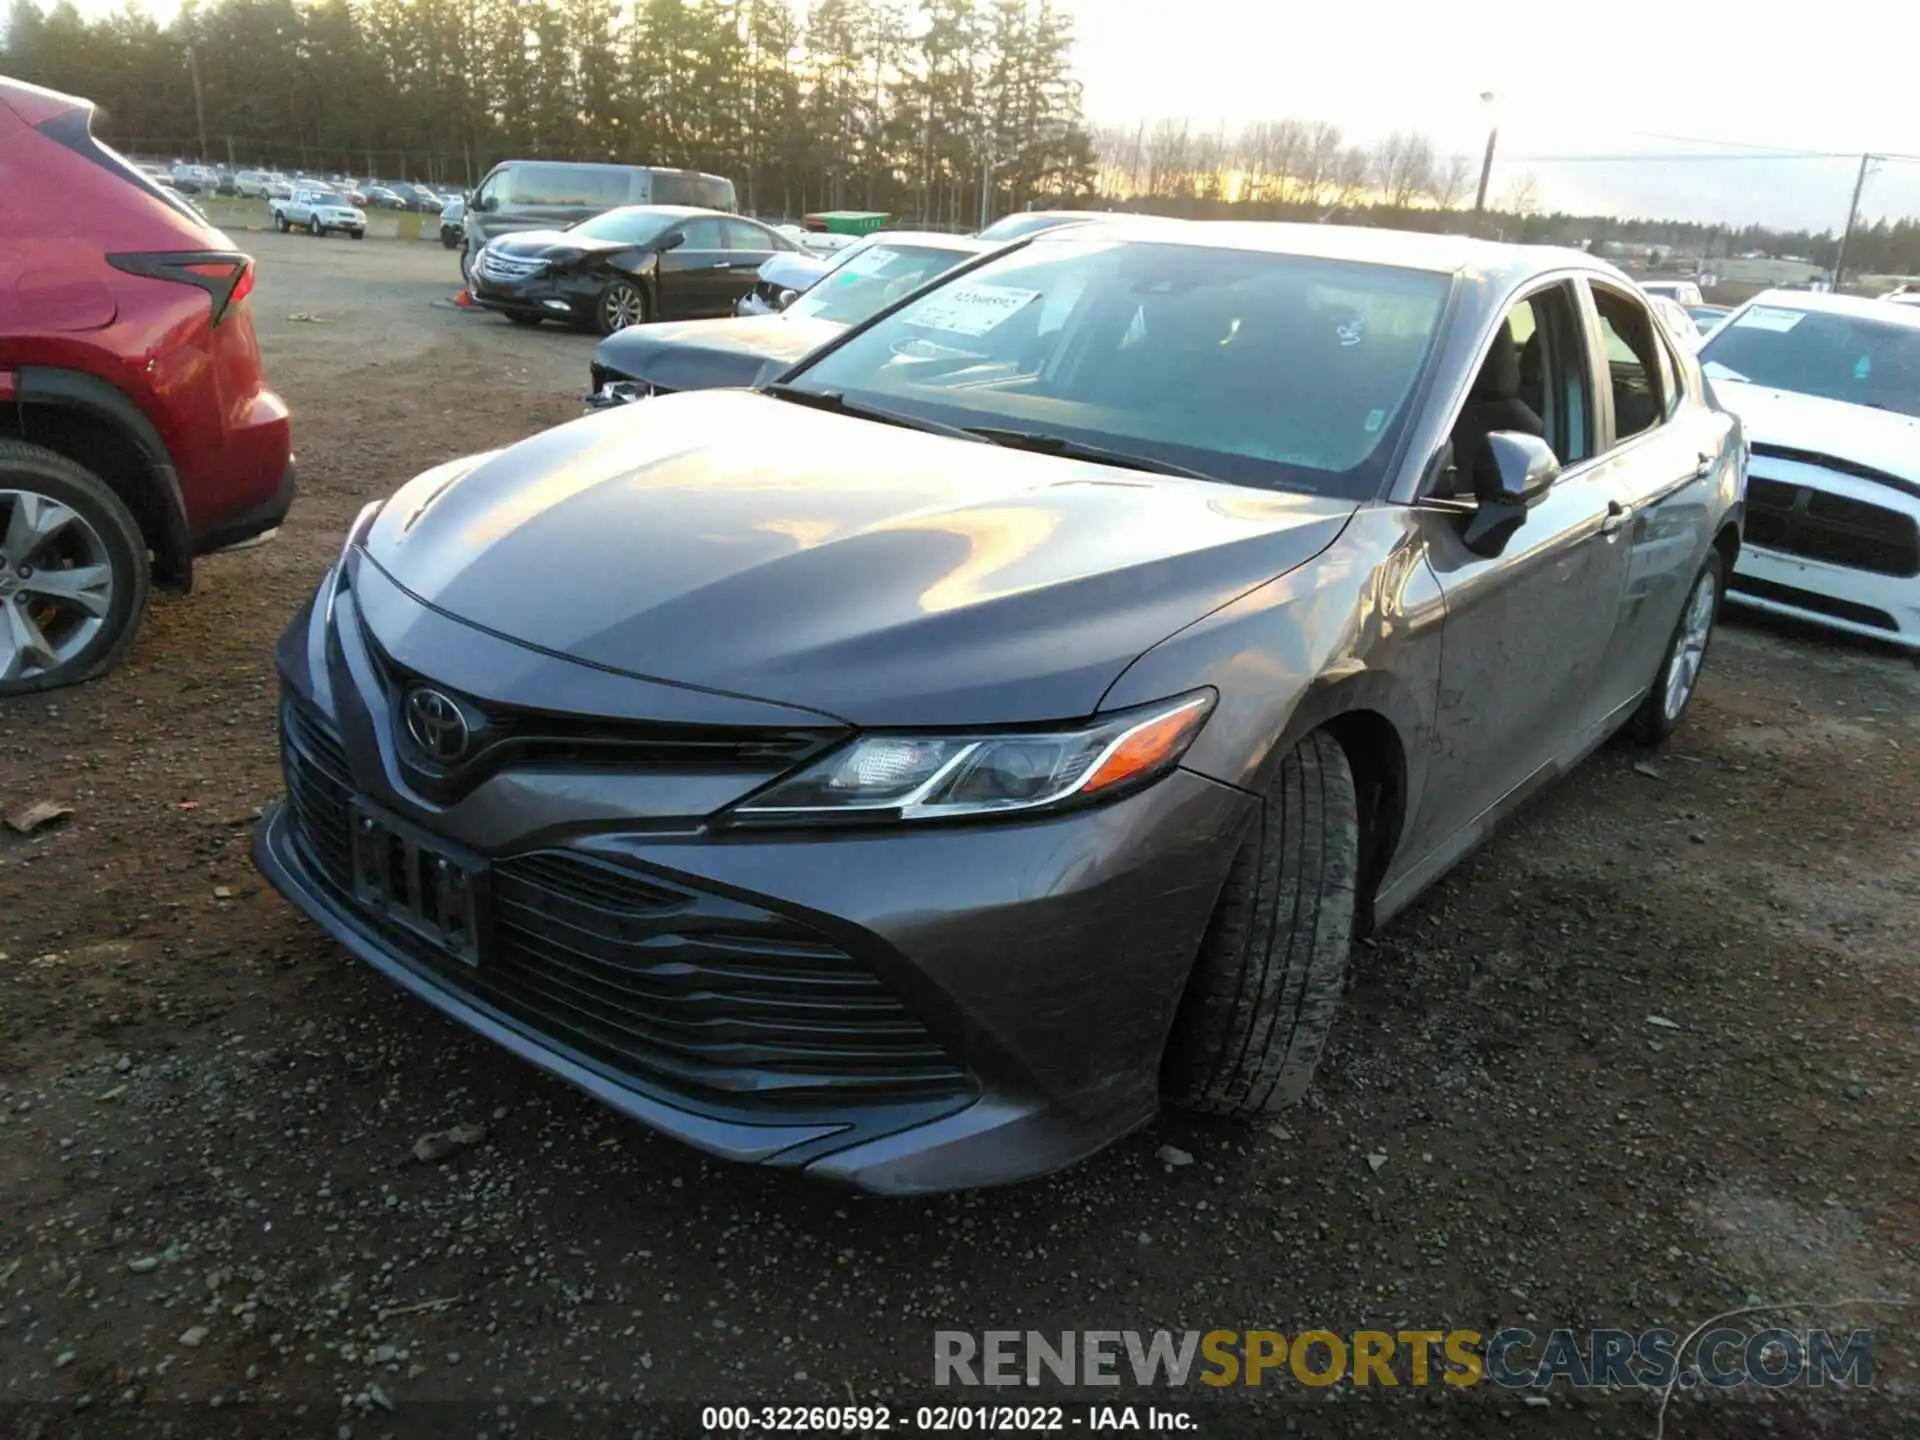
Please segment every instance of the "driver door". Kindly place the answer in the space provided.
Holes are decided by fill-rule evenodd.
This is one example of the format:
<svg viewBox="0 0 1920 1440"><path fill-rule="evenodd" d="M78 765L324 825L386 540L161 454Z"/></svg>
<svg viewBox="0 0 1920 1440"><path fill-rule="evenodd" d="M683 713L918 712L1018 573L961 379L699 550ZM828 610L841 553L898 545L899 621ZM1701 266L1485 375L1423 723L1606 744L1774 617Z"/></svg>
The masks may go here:
<svg viewBox="0 0 1920 1440"><path fill-rule="evenodd" d="M1435 854L1436 870L1474 843L1498 818L1583 748L1605 705L1601 679L1625 581L1627 552L1609 488L1595 458L1599 432L1591 344L1574 281L1544 284L1512 305L1492 336L1479 374L1453 429L1455 468L1432 475L1421 518L1429 561L1445 600L1440 686L1422 810L1410 829L1407 854ZM1527 430L1545 437L1562 463L1561 475L1496 556L1477 555L1463 543L1460 506L1471 503L1472 448L1484 428ZM1518 364L1498 362L1493 346L1514 345Z"/></svg>

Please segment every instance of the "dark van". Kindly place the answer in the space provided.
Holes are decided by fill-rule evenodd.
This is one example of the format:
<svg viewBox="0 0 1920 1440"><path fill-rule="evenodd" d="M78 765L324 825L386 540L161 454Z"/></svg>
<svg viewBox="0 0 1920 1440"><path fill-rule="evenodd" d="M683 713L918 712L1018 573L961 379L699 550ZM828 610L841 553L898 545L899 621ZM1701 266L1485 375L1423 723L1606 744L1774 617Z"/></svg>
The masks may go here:
<svg viewBox="0 0 1920 1440"><path fill-rule="evenodd" d="M677 205L732 212L738 211L734 183L722 177L694 171L656 167L535 160L508 160L495 166L474 191L466 211L462 271L478 249L500 234L533 229L560 229L617 207L636 205Z"/></svg>

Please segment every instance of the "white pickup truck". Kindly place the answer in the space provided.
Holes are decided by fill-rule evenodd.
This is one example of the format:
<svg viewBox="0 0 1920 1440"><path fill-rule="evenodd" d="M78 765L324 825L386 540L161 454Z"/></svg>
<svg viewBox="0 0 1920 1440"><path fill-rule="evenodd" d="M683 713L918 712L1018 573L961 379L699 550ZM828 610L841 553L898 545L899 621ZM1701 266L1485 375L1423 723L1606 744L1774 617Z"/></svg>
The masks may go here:
<svg viewBox="0 0 1920 1440"><path fill-rule="evenodd" d="M318 238L331 231L343 231L356 240L364 239L366 224L365 213L334 192L309 186L295 186L287 198L269 199L269 211L275 230L282 232L303 228Z"/></svg>

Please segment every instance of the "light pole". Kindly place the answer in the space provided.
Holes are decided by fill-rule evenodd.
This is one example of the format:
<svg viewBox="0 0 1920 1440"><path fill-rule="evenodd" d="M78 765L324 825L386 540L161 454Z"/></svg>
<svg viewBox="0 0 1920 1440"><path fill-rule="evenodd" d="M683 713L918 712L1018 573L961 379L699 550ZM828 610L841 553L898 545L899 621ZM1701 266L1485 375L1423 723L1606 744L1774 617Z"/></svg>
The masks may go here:
<svg viewBox="0 0 1920 1440"><path fill-rule="evenodd" d="M1480 99L1492 120L1488 134L1478 183L1474 210L1476 231L1480 228L1485 209L1487 194L1498 135L1497 115L1493 111L1495 96L1492 91L1481 92Z"/></svg>

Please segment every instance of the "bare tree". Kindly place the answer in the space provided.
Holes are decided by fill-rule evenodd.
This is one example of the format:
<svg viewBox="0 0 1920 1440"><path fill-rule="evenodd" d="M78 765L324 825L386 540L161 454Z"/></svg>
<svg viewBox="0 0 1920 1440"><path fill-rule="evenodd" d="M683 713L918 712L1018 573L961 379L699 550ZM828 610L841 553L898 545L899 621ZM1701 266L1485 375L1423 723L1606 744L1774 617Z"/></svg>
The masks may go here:
<svg viewBox="0 0 1920 1440"><path fill-rule="evenodd" d="M1435 162L1431 142L1417 133L1395 131L1375 146L1368 159L1370 178L1387 205L1405 209L1431 189Z"/></svg>
<svg viewBox="0 0 1920 1440"><path fill-rule="evenodd" d="M1539 213L1538 181L1531 172L1525 172L1516 178L1508 188L1500 208L1510 213L1522 216L1529 216Z"/></svg>
<svg viewBox="0 0 1920 1440"><path fill-rule="evenodd" d="M1456 153L1434 167L1427 194L1439 210L1450 210L1466 198L1472 177L1471 165L1466 156Z"/></svg>

